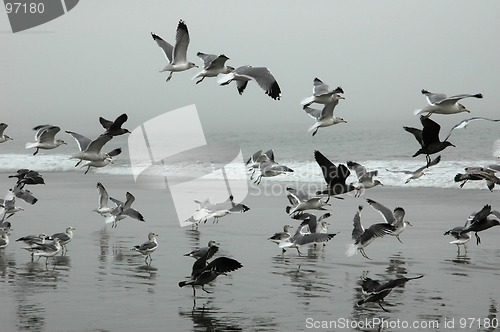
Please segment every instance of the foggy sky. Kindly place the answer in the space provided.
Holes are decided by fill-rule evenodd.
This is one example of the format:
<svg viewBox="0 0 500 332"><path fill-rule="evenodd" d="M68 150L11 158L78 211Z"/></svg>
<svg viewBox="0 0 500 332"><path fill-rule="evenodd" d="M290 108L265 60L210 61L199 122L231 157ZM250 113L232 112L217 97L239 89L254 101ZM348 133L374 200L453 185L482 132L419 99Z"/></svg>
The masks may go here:
<svg viewBox="0 0 500 332"><path fill-rule="evenodd" d="M99 129L98 116L113 118L124 112L129 114L128 128L132 129L154 116L191 104L196 105L204 127L208 130L263 128L291 126L304 130L314 122L301 109L300 100L311 95L314 76L333 87L342 86L346 99L336 107L335 114L347 119L349 126L364 125L384 126L386 122L418 126L418 120L412 112L426 103L420 89L449 94L482 92L485 98L463 100L474 116L500 117L500 2L496 1L183 1L176 2L160 0L136 1L84 0L64 16L25 32L11 33L6 12L0 13L1 73L1 103L0 120L32 137L32 126L48 123L84 133ZM164 82L169 73L158 73L168 62L151 37L151 31L173 44L179 19L186 21L191 37L187 58L201 66L202 62L196 55L197 51L227 55L231 66L251 65L268 67L277 79L282 89L282 101L271 100L254 82L250 82L243 96L238 95L235 85L220 87L214 78L207 78L198 86L191 79L199 69L174 74L170 82ZM460 115L451 120L439 115L438 120L456 122L465 117Z"/></svg>

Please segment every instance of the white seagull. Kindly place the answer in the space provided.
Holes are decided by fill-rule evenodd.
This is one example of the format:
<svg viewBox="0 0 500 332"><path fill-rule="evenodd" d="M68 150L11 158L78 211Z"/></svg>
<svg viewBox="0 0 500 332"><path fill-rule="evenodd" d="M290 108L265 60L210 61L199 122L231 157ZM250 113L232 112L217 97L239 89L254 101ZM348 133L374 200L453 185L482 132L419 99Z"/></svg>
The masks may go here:
<svg viewBox="0 0 500 332"><path fill-rule="evenodd" d="M430 167L433 166L437 165L440 161L441 160L441 156L440 155L434 159L430 161L430 163L420 167L417 169L413 171L405 170L393 170L385 169L388 171L394 173L403 173L411 176L405 180L405 184L409 183L412 180L418 179L419 178L424 175L425 175L425 170Z"/></svg>
<svg viewBox="0 0 500 332"><path fill-rule="evenodd" d="M405 213L404 209L400 207L396 207L393 212L388 208L379 203L378 203L368 198L365 200L376 210L381 214L386 222L391 225L395 227L394 231L389 234L395 236L401 244L402 242L399 237L400 233L405 229L407 225L412 226L412 224L408 221L404 220Z"/></svg>
<svg viewBox="0 0 500 332"><path fill-rule="evenodd" d="M105 222L108 223L112 223L112 228L117 228L117 222L127 217L127 216L140 221L145 222L144 218L140 212L135 209L131 207L132 203L135 201L135 197L128 191L126 194L126 201L124 202L118 200L111 197L109 199L114 202L116 206L113 210L110 215L106 217Z"/></svg>
<svg viewBox="0 0 500 332"><path fill-rule="evenodd" d="M94 211L98 213L102 216L105 217L110 216L111 212L115 209L111 207L109 207L109 196L106 189L105 188L102 184L102 183L98 182L96 186L98 191L98 196L99 196L98 200L99 204L98 203L98 208L93 210Z"/></svg>
<svg viewBox="0 0 500 332"><path fill-rule="evenodd" d="M5 129L9 126L5 123L0 123L0 143L2 143L6 142L14 139L9 136L4 134Z"/></svg>
<svg viewBox="0 0 500 332"><path fill-rule="evenodd" d="M56 126L48 125L40 125L33 128L36 132L35 137L36 142L32 143L28 142L25 147L26 149L35 148L37 150L32 154L35 155L39 152L39 149L53 149L61 145L66 145L67 143L63 140L59 139L55 140L55 135L60 131L60 127Z"/></svg>
<svg viewBox="0 0 500 332"><path fill-rule="evenodd" d="M459 100L472 97L475 98L483 98L482 93L472 94L462 94L448 97L446 94L436 93L432 93L424 89L420 91L427 97L428 106L417 110L413 113L416 115L421 115L426 114L427 117L434 113L447 115L450 114L454 114L462 112L470 112L467 108L458 102Z"/></svg>
<svg viewBox="0 0 500 332"><path fill-rule="evenodd" d="M308 132L313 131L312 136L315 136L320 127L326 127L341 123L348 123L343 118L335 116L333 114L335 107L338 103L338 99L336 102L327 103L322 110L316 109L306 106L303 107L304 111L316 121L308 130Z"/></svg>
<svg viewBox="0 0 500 332"><path fill-rule="evenodd" d="M333 104L333 108L337 105L340 99L346 99L338 93L345 93L340 86L333 90L330 90L328 85L324 83L317 77L313 80L313 95L302 100L301 103L304 109L309 106L313 103L328 104Z"/></svg>
<svg viewBox="0 0 500 332"><path fill-rule="evenodd" d="M148 241L145 242L140 245L138 245L134 246L131 250L137 251L141 253L145 257L145 261L146 265L151 265L152 259L151 254L157 249L158 245L156 238L159 235L152 232L151 231L148 235ZM149 264L148 261L148 256L149 258Z"/></svg>
<svg viewBox="0 0 500 332"><path fill-rule="evenodd" d="M357 192L354 197L359 197L363 190L372 188L378 185L384 185L380 181L372 178L378 175L378 171L376 170L368 172L364 166L358 163L351 161L347 161L347 167L351 170L355 171L358 181L356 188Z"/></svg>
<svg viewBox="0 0 500 332"><path fill-rule="evenodd" d="M209 54L198 52L196 55L204 61L204 66L203 70L196 74L192 79L202 78L195 83L197 84L202 82L205 77L215 77L221 74L228 74L236 69L230 66L226 66L225 63L229 58L223 54L219 55Z"/></svg>
<svg viewBox="0 0 500 332"><path fill-rule="evenodd" d="M65 131L75 139L79 147L79 152L71 156L71 158L80 159L75 166L76 168L83 160L92 161L104 161L105 159L110 157L109 153L101 152L102 147L108 142L112 139L112 136L103 134L92 140L84 136L74 132L70 131Z"/></svg>
<svg viewBox="0 0 500 332"><path fill-rule="evenodd" d="M248 65L239 67L228 74L222 76L217 82L222 86L227 85L233 81L236 81L237 89L240 95L243 93L248 83L248 81L253 80L265 91L265 93L275 100L280 100L281 96L281 91L278 83L267 67L253 67Z"/></svg>
<svg viewBox="0 0 500 332"><path fill-rule="evenodd" d="M194 67L198 68L198 66L192 62L187 62L187 50L190 40L188 29L184 21L180 20L178 24L176 35L176 39L175 46L173 46L154 33L151 33L152 37L163 51L165 55L169 62L160 72L169 71L170 73L166 81L170 80L174 72L179 72L184 71L190 69Z"/></svg>

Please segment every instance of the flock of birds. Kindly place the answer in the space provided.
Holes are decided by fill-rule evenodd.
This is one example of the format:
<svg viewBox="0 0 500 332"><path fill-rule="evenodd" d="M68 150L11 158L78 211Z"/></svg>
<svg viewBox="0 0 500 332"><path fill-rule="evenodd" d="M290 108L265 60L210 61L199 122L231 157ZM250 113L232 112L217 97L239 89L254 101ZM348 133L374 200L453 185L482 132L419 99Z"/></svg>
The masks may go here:
<svg viewBox="0 0 500 332"><path fill-rule="evenodd" d="M316 150L313 156L321 170L326 184L324 189L311 193L287 186L289 206L284 209L290 218L301 222L293 234L289 231L295 226L285 224L282 232L278 232L268 238L285 253L288 248L295 248L300 256L303 246L323 246L337 235L328 231L330 212L317 216L311 210L325 211L331 197L344 199L340 196L354 191L358 197L365 190L383 184L375 178L378 174L377 170L368 171L363 165L353 161L336 165L322 153ZM462 121L453 127L444 139L440 140L440 125L430 117L435 114L450 115L470 111L458 101L468 98L483 98L482 94L463 94L452 96L422 90L428 105L414 113L420 117L422 128L404 127L406 131L414 136L420 146L413 156L425 155L426 163L414 171L387 170L395 172L404 172L410 175L406 182L418 179L427 169L436 165L441 161L441 156L430 157L454 145L448 140L455 129L465 128L471 122L479 120L496 122L500 120L481 117L473 117ZM282 91L276 79L267 67L240 66L236 68L226 65L228 57L223 54L217 55L198 52L197 56L203 61L203 69L193 77L198 85L208 77L219 77L216 82L223 87L234 81L239 94L243 93L250 81L255 81L271 99L280 100ZM365 248L376 239L387 235L393 236L402 243L400 235L411 223L405 219L405 210L399 206L393 210L367 197L366 202L383 216L384 222L374 224L365 229L361 222L361 212L364 206L359 206L353 218L352 242L345 255L352 256L358 252L368 260ZM93 167L105 167L113 162L113 158L121 153L121 147L105 153L101 151L106 144L116 136L131 132L121 126L128 120L127 114L122 114L113 121L98 118L105 131L93 140L73 131L65 131L76 140L79 150L71 157L79 160L75 167L85 161L86 173ZM220 257L210 260L218 251L219 242L211 240L207 246L193 251L185 255L196 259L189 279L178 283L180 287L191 286L196 297L195 285L208 292L204 286L220 276L241 268L243 264L229 257ZM347 122L334 114L335 108L344 97L342 87L332 89L316 76L313 81L312 95L303 99L301 105L305 113L313 118L315 122L309 129L314 137L320 129ZM43 178L37 171L22 169L10 177L17 177L17 182L1 203L0 218L0 248L5 248L9 242L8 236L12 230L9 219L22 208L16 207L14 199L19 198L33 205L38 201L25 186L44 184ZM174 46L155 34L150 35L163 52L169 63L159 72L170 72L167 81L171 80L173 73L199 67L187 59L187 51L190 40L187 25L181 19L177 27ZM126 193L125 202L110 197L101 182L97 184L99 206L95 211L104 217L106 223L111 223L113 228L117 227L119 221L128 217L144 222L142 214L131 206L135 198L130 192ZM474 232L479 245L480 241L478 233L500 224L500 213L487 204L481 211L471 214L464 226L455 227L444 234L452 236L460 254L460 246L464 247ZM72 240L74 228L69 226L64 233L29 235L15 240L24 242L32 256L46 257L46 266L48 259L66 251L66 245ZM225 202L215 203L208 198L203 201L194 201L200 206L187 221L196 227L210 219L215 223L225 216L250 210L248 206L237 202L230 196ZM248 159L246 165L255 184L260 184L262 179L295 172L290 168L276 161L273 149L266 152L259 150ZM385 310L381 303L394 287L402 286L410 280L424 277L420 275L412 278L398 278L385 282L364 278L361 286L366 297L357 303L377 302ZM35 142L26 143L26 149L35 149L33 155L37 155L40 149L48 151L66 143L63 139L55 139L61 128L53 125L35 126ZM490 191L500 180L495 174L500 168L494 165L485 167L468 167L465 174L456 174L455 181L463 185L468 181L485 180ZM147 241L131 248L144 256L146 265L150 265L152 260L151 254L158 248L157 233L149 232ZM0 123L0 144L13 139L4 133L8 124ZM356 174L357 183L346 183L352 171ZM321 109L311 108L313 104L323 105Z"/></svg>

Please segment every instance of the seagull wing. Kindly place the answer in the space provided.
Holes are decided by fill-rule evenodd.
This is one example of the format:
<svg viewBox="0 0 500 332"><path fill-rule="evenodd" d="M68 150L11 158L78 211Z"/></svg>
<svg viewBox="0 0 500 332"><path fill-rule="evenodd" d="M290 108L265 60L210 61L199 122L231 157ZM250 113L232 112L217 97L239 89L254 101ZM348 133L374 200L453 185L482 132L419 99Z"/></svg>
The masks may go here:
<svg viewBox="0 0 500 332"><path fill-rule="evenodd" d="M304 107L303 109L308 115L317 120L322 116L322 110L313 108L306 106L308 107Z"/></svg>
<svg viewBox="0 0 500 332"><path fill-rule="evenodd" d="M176 35L176 42L173 51L173 63L183 63L187 61L187 50L190 40L188 29L185 23L181 20L178 25Z"/></svg>
<svg viewBox="0 0 500 332"><path fill-rule="evenodd" d="M365 230L361 223L361 218L360 216L363 206L359 205L358 210L355 215L353 219L353 225L354 227L352 233L352 239L355 240L359 238L364 232Z"/></svg>
<svg viewBox="0 0 500 332"><path fill-rule="evenodd" d="M394 224L396 221L392 211L388 208L379 203L367 198L366 200L374 209L380 213L388 224Z"/></svg>
<svg viewBox="0 0 500 332"><path fill-rule="evenodd" d="M49 142L54 141L55 135L60 131L60 127L56 126L48 126L41 130L39 134L39 141L42 142Z"/></svg>
<svg viewBox="0 0 500 332"><path fill-rule="evenodd" d="M434 104L439 105L452 105L456 104L459 100L466 98L474 97L475 98L483 98L482 94L478 93L479 94L463 94L447 97L446 99L439 101Z"/></svg>
<svg viewBox="0 0 500 332"><path fill-rule="evenodd" d="M500 120L500 119L493 119L481 117L474 117L467 119L463 120L454 126L452 127L445 140L446 141L450 136L454 129L465 129L468 125L470 122L478 120L485 120L495 122L499 122Z"/></svg>
<svg viewBox="0 0 500 332"><path fill-rule="evenodd" d="M73 137L76 140L79 147L80 151L85 151L91 142L91 139L77 133L69 131L64 131Z"/></svg>
<svg viewBox="0 0 500 332"><path fill-rule="evenodd" d="M99 208L108 207L109 196L106 189L105 188L99 181L97 184L97 188L99 196Z"/></svg>
<svg viewBox="0 0 500 332"><path fill-rule="evenodd" d="M280 99L281 90L277 81L268 68L264 67L243 66L236 69L235 72L236 75L246 77L247 79L251 79L255 80L260 87L264 90L267 95L274 99ZM238 81L237 83L242 82Z"/></svg>
<svg viewBox="0 0 500 332"><path fill-rule="evenodd" d="M433 105L442 101L446 99L447 97L447 95L446 94L436 93L432 93L424 89L420 92L426 96L428 104L431 105Z"/></svg>
<svg viewBox="0 0 500 332"><path fill-rule="evenodd" d="M101 150L104 145L112 139L112 136L103 134L91 142L85 150L85 151L89 152L100 153Z"/></svg>
<svg viewBox="0 0 500 332"><path fill-rule="evenodd" d="M423 146L427 146L430 144L435 143L440 141L439 138L440 125L436 122L427 117L422 116L421 115L420 120L423 126L422 135Z"/></svg>
<svg viewBox="0 0 500 332"><path fill-rule="evenodd" d="M173 46L167 42L157 35L153 33L151 33L152 38L153 38L158 45L163 51L166 58L171 62L172 62Z"/></svg>
<svg viewBox="0 0 500 332"><path fill-rule="evenodd" d="M322 171L325 181L329 184L335 181L338 181L338 171L336 166L320 152L317 149L314 153L315 160L316 160Z"/></svg>
<svg viewBox="0 0 500 332"><path fill-rule="evenodd" d="M414 135L414 136L421 146L423 147L424 145L422 134L422 130L416 128L403 126L404 130Z"/></svg>

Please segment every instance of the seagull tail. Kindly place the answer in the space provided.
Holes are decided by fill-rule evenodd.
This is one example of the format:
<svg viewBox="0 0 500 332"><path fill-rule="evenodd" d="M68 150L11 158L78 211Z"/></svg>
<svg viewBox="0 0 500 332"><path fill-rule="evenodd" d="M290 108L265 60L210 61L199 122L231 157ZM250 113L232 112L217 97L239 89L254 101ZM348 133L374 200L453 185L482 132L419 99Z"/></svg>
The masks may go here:
<svg viewBox="0 0 500 332"><path fill-rule="evenodd" d="M197 78L201 77L201 75L202 71L199 72L192 77L191 80L193 80Z"/></svg>
<svg viewBox="0 0 500 332"><path fill-rule="evenodd" d="M318 128L319 128L319 123L316 123L312 125L308 130L308 132L310 132Z"/></svg>
<svg viewBox="0 0 500 332"><path fill-rule="evenodd" d="M417 109L414 111L414 115L420 115L426 113L423 109Z"/></svg>
<svg viewBox="0 0 500 332"><path fill-rule="evenodd" d="M189 284L189 282L183 281L182 281L178 283L179 287L183 287Z"/></svg>
<svg viewBox="0 0 500 332"><path fill-rule="evenodd" d="M26 149L35 148L37 146L36 143L28 143L30 142L26 143L25 147Z"/></svg>
<svg viewBox="0 0 500 332"><path fill-rule="evenodd" d="M112 216L108 216L105 218L105 222L106 224L110 223L113 223L115 221L115 217L111 215Z"/></svg>
<svg viewBox="0 0 500 332"><path fill-rule="evenodd" d="M354 244L350 244L350 246L349 244L346 252L346 256L350 257L355 255L356 254L358 249L356 245Z"/></svg>
<svg viewBox="0 0 500 332"><path fill-rule="evenodd" d="M234 76L234 74L230 74L232 73L228 74L224 74L219 76L221 77L217 79L217 83L220 85L226 85L230 83Z"/></svg>

